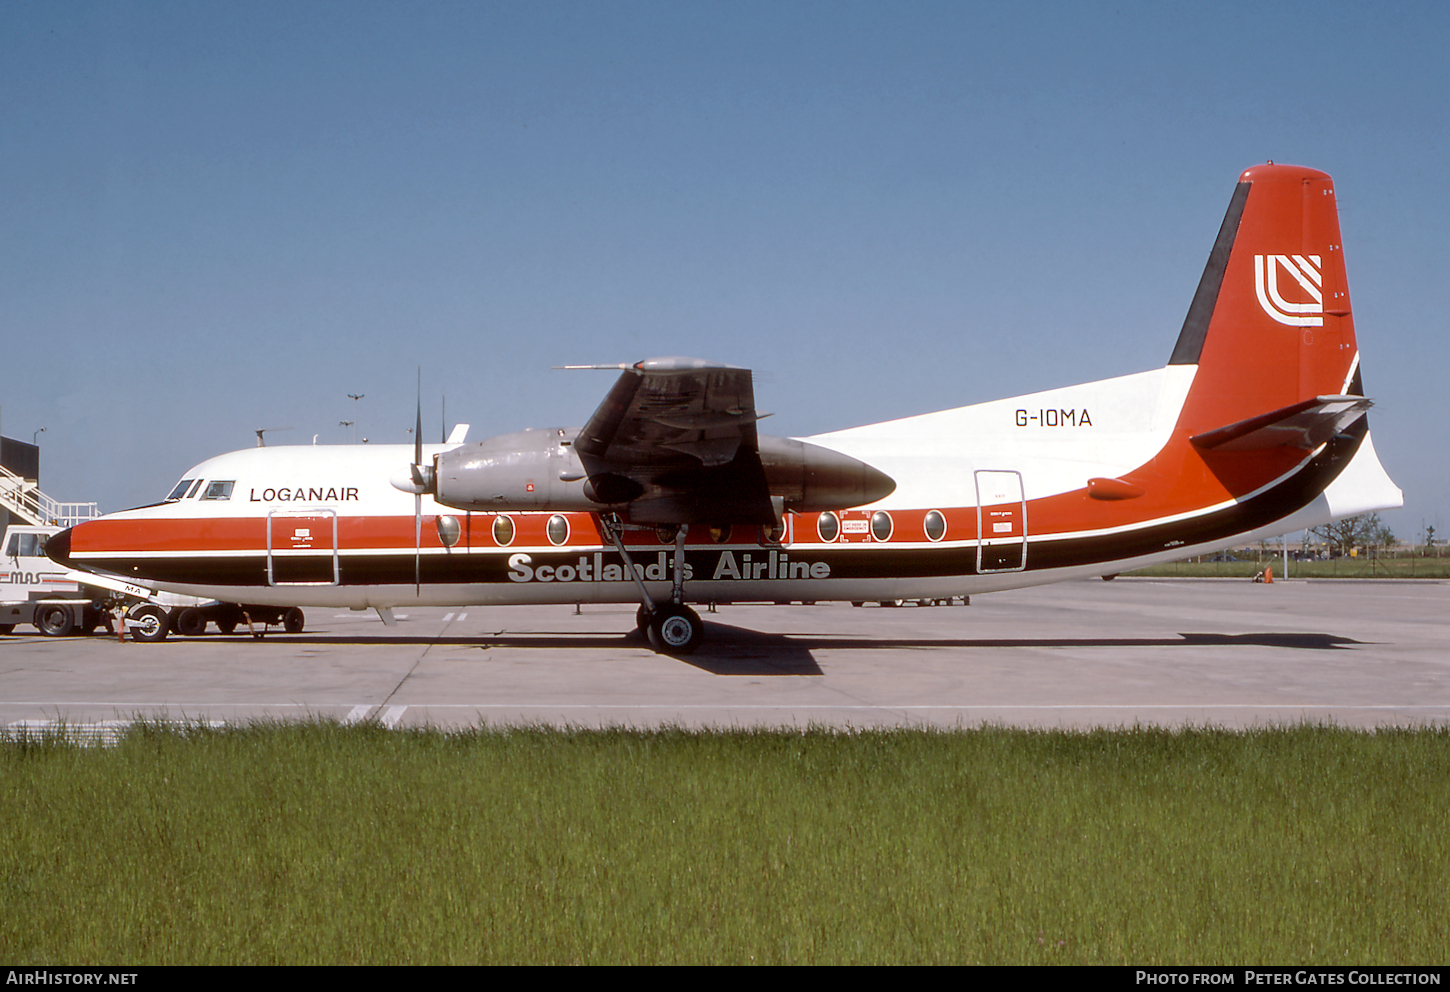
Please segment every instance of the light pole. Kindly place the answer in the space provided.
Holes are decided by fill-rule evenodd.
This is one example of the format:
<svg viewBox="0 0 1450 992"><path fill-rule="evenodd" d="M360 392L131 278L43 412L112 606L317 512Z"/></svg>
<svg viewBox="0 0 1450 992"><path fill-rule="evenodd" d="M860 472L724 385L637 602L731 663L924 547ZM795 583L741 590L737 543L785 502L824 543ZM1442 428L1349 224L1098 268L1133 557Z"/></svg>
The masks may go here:
<svg viewBox="0 0 1450 992"><path fill-rule="evenodd" d="M43 427L33 433L33 445L38 445L38 434L47 430Z"/></svg>
<svg viewBox="0 0 1450 992"><path fill-rule="evenodd" d="M365 394L347 394L349 398L354 401L354 419L351 423L356 423L358 419L357 414L357 404L360 399L364 398ZM356 440L356 434L354 434L354 440Z"/></svg>

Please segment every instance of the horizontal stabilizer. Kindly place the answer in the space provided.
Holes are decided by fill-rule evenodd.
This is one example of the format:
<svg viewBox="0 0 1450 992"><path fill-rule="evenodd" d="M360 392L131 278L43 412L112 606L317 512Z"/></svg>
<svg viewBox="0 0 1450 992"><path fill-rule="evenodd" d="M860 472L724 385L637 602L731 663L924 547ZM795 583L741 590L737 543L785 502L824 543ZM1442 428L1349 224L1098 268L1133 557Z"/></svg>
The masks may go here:
<svg viewBox="0 0 1450 992"><path fill-rule="evenodd" d="M1190 440L1198 448L1221 452L1257 451L1287 446L1311 451L1328 441L1365 415L1373 401L1360 396L1348 395L1322 395L1287 407L1192 436Z"/></svg>

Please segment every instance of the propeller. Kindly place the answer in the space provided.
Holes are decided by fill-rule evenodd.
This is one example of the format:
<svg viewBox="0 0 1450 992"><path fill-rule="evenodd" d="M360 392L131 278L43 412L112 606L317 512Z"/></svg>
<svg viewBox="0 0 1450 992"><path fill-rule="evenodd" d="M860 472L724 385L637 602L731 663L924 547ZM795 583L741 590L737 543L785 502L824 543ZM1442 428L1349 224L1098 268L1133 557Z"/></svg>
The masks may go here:
<svg viewBox="0 0 1450 992"><path fill-rule="evenodd" d="M414 494L415 498L415 592L421 594L421 574L422 494L435 492L434 465L424 462L422 434L421 389L421 366L418 371L418 383L415 425L412 430L414 445L413 457L407 471L400 470L392 474L389 481L394 488Z"/></svg>
<svg viewBox="0 0 1450 992"><path fill-rule="evenodd" d="M421 367L419 365L416 398L416 420L414 434L414 458L411 468L412 480L417 488L415 492L415 594L421 596L421 496L427 485L428 480L425 468L422 464L422 455L421 378Z"/></svg>

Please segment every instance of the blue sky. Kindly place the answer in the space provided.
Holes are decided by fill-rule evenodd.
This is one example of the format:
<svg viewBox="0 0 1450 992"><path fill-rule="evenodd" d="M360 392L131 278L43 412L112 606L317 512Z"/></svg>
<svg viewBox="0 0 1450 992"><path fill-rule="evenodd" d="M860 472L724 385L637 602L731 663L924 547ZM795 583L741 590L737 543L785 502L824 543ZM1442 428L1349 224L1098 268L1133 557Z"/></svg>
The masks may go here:
<svg viewBox="0 0 1450 992"><path fill-rule="evenodd" d="M0 399L0 430L28 441L41 426L43 488L58 499L96 499L108 510L154 500L199 459L253 443L256 427L293 427L274 443L342 442L346 419L373 441L409 441L417 366L423 366L426 437L437 437L440 398L473 435L583 422L610 384L608 373L550 371L550 366L686 353L753 368L772 433L801 435L1156 367L1166 361L1239 171L1264 159L1315 166L1335 176L1376 447L1408 504L1385 518L1404 540L1450 525L1450 430L1439 400L1450 359L1439 296L1450 262L1446 135L1450 133L1449 8L1442 4L1172 3L163 3L7 3L0 7L0 326L8 375Z"/></svg>

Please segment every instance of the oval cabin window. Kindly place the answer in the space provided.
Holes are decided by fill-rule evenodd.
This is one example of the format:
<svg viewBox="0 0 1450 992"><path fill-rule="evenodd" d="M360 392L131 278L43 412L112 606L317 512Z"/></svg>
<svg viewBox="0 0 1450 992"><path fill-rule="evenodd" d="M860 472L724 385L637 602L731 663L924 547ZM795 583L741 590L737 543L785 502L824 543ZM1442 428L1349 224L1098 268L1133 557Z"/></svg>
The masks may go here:
<svg viewBox="0 0 1450 992"><path fill-rule="evenodd" d="M818 535L823 542L830 543L835 541L839 535L840 526L838 517L832 512L826 511L821 513L818 519L817 528Z"/></svg>
<svg viewBox="0 0 1450 992"><path fill-rule="evenodd" d="M939 511L933 509L926 514L924 522L925 532L928 539L933 542L938 542L945 536L946 524L943 514Z"/></svg>
<svg viewBox="0 0 1450 992"><path fill-rule="evenodd" d="M870 527L873 538L881 543L889 540L893 531L893 522L891 516L886 511L877 511L871 516Z"/></svg>

